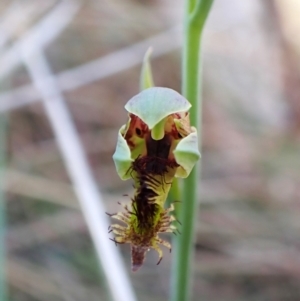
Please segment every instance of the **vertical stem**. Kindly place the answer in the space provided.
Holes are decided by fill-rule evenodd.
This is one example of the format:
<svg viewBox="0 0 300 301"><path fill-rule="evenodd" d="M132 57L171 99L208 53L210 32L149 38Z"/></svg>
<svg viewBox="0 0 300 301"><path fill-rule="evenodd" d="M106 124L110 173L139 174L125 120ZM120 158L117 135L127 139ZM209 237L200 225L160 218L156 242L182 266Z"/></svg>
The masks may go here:
<svg viewBox="0 0 300 301"><path fill-rule="evenodd" d="M189 100L192 105L190 116L191 124L198 128L199 136L199 141L201 141L201 119L202 111L201 90L200 44L204 24L212 4L213 0L186 0L184 20L184 39L182 63L182 94ZM188 178L184 181L183 190L182 203L179 205L176 213L182 224L181 231L181 235L177 236L175 244L175 255L174 273L172 273L172 291L171 300L176 301L186 301L190 300L190 293L192 273L191 272L191 265L193 258L194 232L196 224L197 208L197 186L199 170L196 165Z"/></svg>
<svg viewBox="0 0 300 301"><path fill-rule="evenodd" d="M0 114L0 301L4 301L7 300L6 291L5 274L6 270L5 265L5 211L4 199L3 188L3 177L5 160L5 156L6 124L4 115Z"/></svg>

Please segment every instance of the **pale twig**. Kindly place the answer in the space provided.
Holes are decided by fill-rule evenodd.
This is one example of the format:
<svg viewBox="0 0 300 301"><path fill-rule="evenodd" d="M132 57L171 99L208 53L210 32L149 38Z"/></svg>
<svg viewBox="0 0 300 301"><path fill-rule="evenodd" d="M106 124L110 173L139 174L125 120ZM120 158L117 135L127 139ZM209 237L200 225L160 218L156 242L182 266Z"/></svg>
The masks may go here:
<svg viewBox="0 0 300 301"><path fill-rule="evenodd" d="M144 53L150 45L155 45L155 50L152 55L152 58L159 57L176 49L180 48L181 41L178 26L164 32L122 49L109 54L105 56L82 65L60 73L55 77L58 85L62 91L70 91L81 87L93 82L124 71L141 63L143 59ZM5 93L0 94L0 112L12 110L40 100L40 95L36 88L31 85L25 85L21 87ZM47 81L51 82L54 78L44 78L43 81L47 82Z"/></svg>
<svg viewBox="0 0 300 301"><path fill-rule="evenodd" d="M46 59L38 44L33 41L32 45L22 44L22 53L24 61L31 77L36 87L39 91L43 99L43 103L48 117L64 159L65 164L81 206L86 221L97 252L98 257L102 264L103 269L107 278L111 293L116 301L128 301L135 300L134 294L125 271L123 263L119 254L114 245L109 241L107 232L108 224L102 198L94 178L90 169L74 124L59 87L51 73L50 68ZM52 80L43 81L44 77Z"/></svg>
<svg viewBox="0 0 300 301"><path fill-rule="evenodd" d="M135 298L128 279L119 254L113 245L109 241L107 235L108 222L106 218L101 196L99 192L95 181L90 170L86 159L74 125L61 93L51 73L50 69L41 49L58 35L61 31L72 19L79 6L72 1L65 1L60 4L28 34L14 45L10 51L2 56L0 63L5 63L5 67L0 70L0 80L6 76L23 60L28 69L29 73L32 78L44 101L45 109L49 118L63 156L76 193L78 197L98 255L108 280L111 292L115 300L135 300ZM48 77L52 80L45 82L40 80Z"/></svg>
<svg viewBox="0 0 300 301"><path fill-rule="evenodd" d="M112 75L128 69L139 64L143 61L144 54L150 45L155 45L155 50L152 55L153 58L163 55L181 47L180 46L181 42L178 36L180 32L178 26L152 37L146 39L133 45L107 55L101 58L88 63L82 66L77 67L69 71L64 71L59 75L58 80L60 86L62 90L67 91L78 88L95 81Z"/></svg>
<svg viewBox="0 0 300 301"><path fill-rule="evenodd" d="M34 47L44 48L46 46L56 38L61 32L69 23L73 18L80 6L80 3L72 0L65 0L61 2L45 17L18 41L14 43L12 47L1 55L0 60L0 81L4 79L13 70L22 62L22 57L20 52L22 51L22 45L26 44L28 52L34 51Z"/></svg>
<svg viewBox="0 0 300 301"><path fill-rule="evenodd" d="M37 15L46 10L50 6L54 4L54 0L50 1L41 2L38 6L35 2L29 2L23 3L19 1L13 1L5 10L2 14L0 20L0 51L2 51L1 47L2 49L6 45L8 41L20 35L27 27Z"/></svg>

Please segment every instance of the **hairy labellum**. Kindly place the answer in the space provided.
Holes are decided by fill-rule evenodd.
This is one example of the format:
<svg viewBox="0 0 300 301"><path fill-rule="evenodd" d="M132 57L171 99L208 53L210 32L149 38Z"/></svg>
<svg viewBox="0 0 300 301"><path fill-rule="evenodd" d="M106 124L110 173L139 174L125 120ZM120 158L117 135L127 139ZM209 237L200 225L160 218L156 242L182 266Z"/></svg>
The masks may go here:
<svg viewBox="0 0 300 301"><path fill-rule="evenodd" d="M110 217L120 220L125 223L125 227L118 224L112 224L111 229L115 235L114 241L119 244L130 243L132 251L132 270L135 271L140 267L141 267L144 261L146 253L151 248L157 251L159 256L158 265L163 257L163 253L159 246L159 244L163 245L171 251L171 245L166 241L162 239L158 236L159 233L172 232L176 231L176 227L171 224L175 217L168 215L173 209L173 205L171 207L156 214L156 219L153 220L152 223L147 225L148 227L144 227L138 226L137 221L133 214L130 211L128 207L125 208L125 212L115 214Z"/></svg>
<svg viewBox="0 0 300 301"><path fill-rule="evenodd" d="M164 204L176 171L177 165L175 161L158 157L156 153L151 156L138 157L132 164L131 168L128 170L135 181L136 192L131 200L131 207L124 205L125 212L121 212L110 216L125 223L126 227L115 224L111 225L111 230L116 236L114 240L117 243L130 243L132 252L132 269L135 271L142 265L147 251L152 248L158 252L159 256L158 264L163 257L162 252L158 245L162 244L171 250L171 245L167 242L158 237L158 233L169 232L175 233L176 228L172 223L176 219L168 213L174 210L173 204L169 209L164 209ZM164 149L164 144L160 142L160 147ZM154 140L152 144L157 144Z"/></svg>

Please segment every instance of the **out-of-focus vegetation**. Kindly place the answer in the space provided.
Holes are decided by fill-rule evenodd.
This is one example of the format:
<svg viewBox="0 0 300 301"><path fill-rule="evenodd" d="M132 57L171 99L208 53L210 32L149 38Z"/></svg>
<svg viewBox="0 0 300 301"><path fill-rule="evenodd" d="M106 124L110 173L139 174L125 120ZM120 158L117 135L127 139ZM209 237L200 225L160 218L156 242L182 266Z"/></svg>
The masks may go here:
<svg viewBox="0 0 300 301"><path fill-rule="evenodd" d="M195 243L196 255L194 264L194 299L245 301L283 300L298 301L300 297L299 279L300 275L300 159L300 43L299 1L215 0L203 39L204 85L202 179L199 185L201 206ZM93 246L45 112L38 101L9 112L7 170L4 182L7 202L7 263L10 300L109 300L104 276L99 272ZM182 23L183 1L127 0L106 1L84 0L79 11L71 23L54 42L47 47L46 54L55 73L59 75L64 71L93 61L105 55L112 54L145 39L164 32ZM139 90L140 65L136 65L64 93L94 173L105 200L108 212L116 212L119 201L126 201L125 193L132 194L131 181L122 182L118 177L111 158L115 146L118 128L127 120L124 104ZM129 273L139 300L166 300L169 290L171 263L171 255L166 252L163 261L156 267L156 252L150 252L143 268L136 274ZM156 85L170 87L180 92L180 50L178 46L181 37L179 32L172 37L173 51L169 42L149 45L140 53L131 48L133 58L140 57L150 45L154 48L152 67ZM8 49L48 12L59 1L18 1L15 10L17 27L4 49ZM8 91L32 83L25 67L21 67L11 74ZM121 54L112 64L105 67L105 71L121 66L125 63ZM125 245L120 248L130 272L129 247ZM10 1L1 0L0 12L5 12ZM155 53L169 46L163 55L155 57ZM21 18L27 9L31 12L25 21Z"/></svg>

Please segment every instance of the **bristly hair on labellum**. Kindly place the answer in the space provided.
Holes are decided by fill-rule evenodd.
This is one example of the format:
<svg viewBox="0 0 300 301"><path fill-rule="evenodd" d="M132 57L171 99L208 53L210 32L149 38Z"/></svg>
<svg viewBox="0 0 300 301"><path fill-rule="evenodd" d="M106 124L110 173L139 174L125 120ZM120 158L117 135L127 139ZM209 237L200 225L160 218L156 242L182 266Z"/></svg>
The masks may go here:
<svg viewBox="0 0 300 301"><path fill-rule="evenodd" d="M163 245L171 251L171 245L166 241L161 239L158 235L159 233L170 232L175 233L176 227L171 224L176 218L168 214L174 210L174 206L172 204L167 210L155 202L155 193L145 185L143 184L132 199L131 206L123 205L125 211L114 214L108 214L113 218L114 218L125 223L125 227L118 224L112 224L110 228L115 235L114 241L121 244L126 243L131 243L132 263L132 270L137 271L142 266L147 251L152 248L158 252L159 258L157 264L159 264L163 256L162 250L160 249L159 244Z"/></svg>
<svg viewBox="0 0 300 301"><path fill-rule="evenodd" d="M162 259L163 254L158 244L164 245L171 251L171 246L169 242L161 239L157 234L167 232L175 233L176 229L172 222L176 220L170 213L174 210L173 204L167 209L163 208L164 201L167 195L169 189L165 189L164 186L170 186L172 183L165 183L160 179L166 175L162 171L157 174L148 168L144 166L151 162L151 166L155 166L154 162L154 158L148 158L137 158L133 163L130 171L136 174L133 177L136 183L136 190L134 196L131 200L131 206L123 205L125 212L121 212L114 214L109 214L111 217L124 222L127 226L122 226L118 224L112 224L110 230L116 235L114 241L117 243L131 243L132 270L136 271L142 266L147 251L152 248L158 252L159 256L158 265ZM160 163L164 162L173 166L173 162L164 159ZM168 167L164 167L166 172Z"/></svg>
<svg viewBox="0 0 300 301"><path fill-rule="evenodd" d="M173 181L167 182L165 176L168 172L170 168L175 170L179 166L174 159L167 159L151 156L138 156L138 158L133 161L130 167L127 172L131 177L131 178L135 180L135 186L141 186L145 182L145 178L148 178L148 181L151 180L155 182L159 181L165 191L164 185L167 184L171 185ZM160 176L160 178L156 176Z"/></svg>

